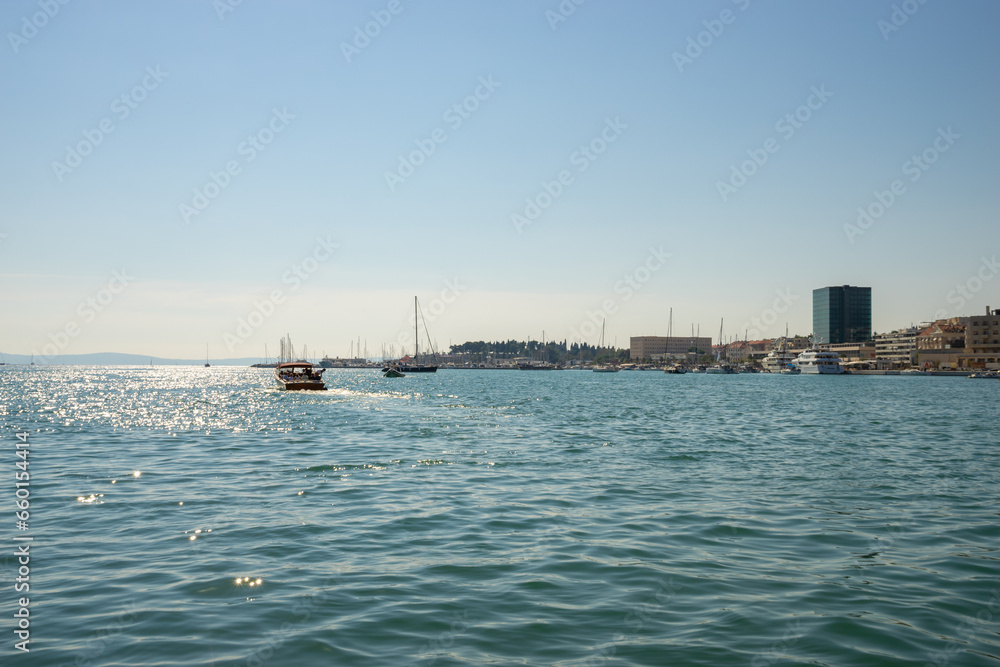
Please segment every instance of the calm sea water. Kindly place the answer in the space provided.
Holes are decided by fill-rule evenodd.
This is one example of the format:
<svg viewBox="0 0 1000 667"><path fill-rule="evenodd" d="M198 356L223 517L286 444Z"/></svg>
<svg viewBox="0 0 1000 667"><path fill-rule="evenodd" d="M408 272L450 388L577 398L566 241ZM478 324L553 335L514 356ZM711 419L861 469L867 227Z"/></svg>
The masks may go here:
<svg viewBox="0 0 1000 667"><path fill-rule="evenodd" d="M387 380L374 371L330 370L324 394L273 390L268 369L176 367L23 367L0 370L5 524L2 664L61 665L996 665L1000 660L1000 382L964 378L668 375L661 373L455 371ZM31 654L14 651L14 534L31 535ZM14 530L14 435L17 427L30 430L31 530Z"/></svg>

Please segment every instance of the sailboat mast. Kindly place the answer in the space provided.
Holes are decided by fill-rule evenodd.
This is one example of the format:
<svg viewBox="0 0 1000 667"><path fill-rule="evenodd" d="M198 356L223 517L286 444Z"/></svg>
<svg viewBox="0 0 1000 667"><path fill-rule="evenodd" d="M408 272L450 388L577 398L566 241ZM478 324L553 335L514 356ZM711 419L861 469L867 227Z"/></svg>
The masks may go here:
<svg viewBox="0 0 1000 667"><path fill-rule="evenodd" d="M418 352L418 314L417 295L414 298L414 318L415 322L414 327L415 327L414 358L414 362L418 361L417 360Z"/></svg>
<svg viewBox="0 0 1000 667"><path fill-rule="evenodd" d="M720 323L719 344L720 348L717 357L717 361L721 361L726 351L726 347L723 340L723 328L724 318L720 318Z"/></svg>

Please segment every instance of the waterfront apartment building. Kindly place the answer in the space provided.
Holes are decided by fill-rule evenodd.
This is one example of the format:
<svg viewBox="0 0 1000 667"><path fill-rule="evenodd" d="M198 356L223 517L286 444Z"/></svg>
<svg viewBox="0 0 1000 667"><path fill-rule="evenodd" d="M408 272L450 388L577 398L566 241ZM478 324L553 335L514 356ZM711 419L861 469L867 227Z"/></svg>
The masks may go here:
<svg viewBox="0 0 1000 667"><path fill-rule="evenodd" d="M845 285L820 288L813 290L813 332L817 343L825 344L854 343L871 340L871 288Z"/></svg>
<svg viewBox="0 0 1000 667"><path fill-rule="evenodd" d="M635 361L648 359L657 360L667 357L685 357L690 353L692 348L697 348L699 354L708 354L712 348L711 337L672 337L650 336L630 337L630 360Z"/></svg>
<svg viewBox="0 0 1000 667"><path fill-rule="evenodd" d="M823 345L821 349L837 352L843 362L847 363L860 362L874 362L876 359L876 347L870 342L859 342L855 343L842 343Z"/></svg>
<svg viewBox="0 0 1000 667"><path fill-rule="evenodd" d="M917 347L915 365L923 368L940 369L957 369L959 356L965 353L965 345L966 331L968 318L955 317L936 321L923 329L916 338Z"/></svg>
<svg viewBox="0 0 1000 667"><path fill-rule="evenodd" d="M713 355L717 351L725 350L726 360L731 363L742 363L750 361L763 359L769 352L773 344L773 340L766 340L744 341L737 341L726 346L714 346L713 351Z"/></svg>
<svg viewBox="0 0 1000 667"><path fill-rule="evenodd" d="M891 332L874 335L875 357L878 361L891 368L908 367L914 364L917 353L917 337L925 327L910 327Z"/></svg>
<svg viewBox="0 0 1000 667"><path fill-rule="evenodd" d="M794 335L787 338L779 337L770 341L770 349L777 350L783 348L786 350L798 353L812 346L809 336Z"/></svg>
<svg viewBox="0 0 1000 667"><path fill-rule="evenodd" d="M969 317L966 329L965 353L959 357L959 365L968 368L979 368L996 369L1000 368L1000 310L992 310L987 306L985 315Z"/></svg>
<svg viewBox="0 0 1000 667"><path fill-rule="evenodd" d="M969 318L956 317L943 320L938 320L923 329L917 336L917 347L919 351L964 349L965 345L966 330Z"/></svg>

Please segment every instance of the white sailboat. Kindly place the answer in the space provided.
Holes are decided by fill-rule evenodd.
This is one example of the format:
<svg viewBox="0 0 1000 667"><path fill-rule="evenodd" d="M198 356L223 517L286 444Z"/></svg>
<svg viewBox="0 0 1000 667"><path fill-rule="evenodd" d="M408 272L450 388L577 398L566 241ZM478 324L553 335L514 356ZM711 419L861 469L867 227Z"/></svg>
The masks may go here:
<svg viewBox="0 0 1000 667"><path fill-rule="evenodd" d="M727 346L722 343L724 318L720 322L720 335L719 333L720 348L716 355L716 364L707 368L705 372L709 374L736 374L736 369L732 368L729 364L723 361L727 348Z"/></svg>
<svg viewBox="0 0 1000 667"><path fill-rule="evenodd" d="M666 374L685 374L689 371L683 364L674 363L664 369ZM668 333L667 335L668 339L672 339L672 307L670 311L668 323ZM693 330L692 332L692 339L693 337Z"/></svg>
<svg viewBox="0 0 1000 667"><path fill-rule="evenodd" d="M619 372L619 368L613 364L601 365L593 367L593 372L608 373L615 373ZM605 333L606 317L602 322L602 328L601 337L599 342L598 349L602 349L604 346Z"/></svg>

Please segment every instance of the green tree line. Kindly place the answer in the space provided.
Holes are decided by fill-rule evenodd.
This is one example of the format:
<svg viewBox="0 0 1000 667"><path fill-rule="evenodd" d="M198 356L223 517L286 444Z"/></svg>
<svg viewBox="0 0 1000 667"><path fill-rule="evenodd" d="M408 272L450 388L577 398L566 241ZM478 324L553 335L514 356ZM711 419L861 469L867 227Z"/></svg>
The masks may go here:
<svg viewBox="0 0 1000 667"><path fill-rule="evenodd" d="M479 341L472 341L450 346L451 354L468 355L471 363L484 363L503 359L507 360L519 357L526 357L555 364L566 364L576 360L597 363L620 363L629 361L629 350L610 347L598 347L586 343L548 342L544 344L533 340L526 341L508 340L491 342Z"/></svg>

